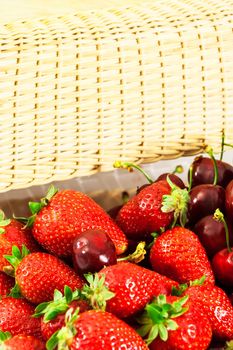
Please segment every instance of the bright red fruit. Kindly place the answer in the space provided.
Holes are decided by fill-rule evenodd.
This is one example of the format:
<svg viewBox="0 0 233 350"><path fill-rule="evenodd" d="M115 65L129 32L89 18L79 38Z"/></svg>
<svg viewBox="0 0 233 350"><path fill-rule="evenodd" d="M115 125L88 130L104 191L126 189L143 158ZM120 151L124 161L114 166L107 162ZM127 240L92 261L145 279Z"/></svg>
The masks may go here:
<svg viewBox="0 0 233 350"><path fill-rule="evenodd" d="M22 253L14 246L12 250L13 256L7 257L8 261L12 261L12 264L15 268L15 279L20 292L26 299L33 303L37 304L45 301L49 301L53 299L54 291L56 289L62 292L66 284L68 286L73 290L77 288L81 288L83 284L83 280L76 274L74 270L58 258L50 254L41 252L37 252L29 254L25 253L22 249ZM18 259L14 265L15 256Z"/></svg>
<svg viewBox="0 0 233 350"><path fill-rule="evenodd" d="M204 284L199 286L192 286L187 289L184 294L189 296L189 300L193 302L200 311L209 318L214 336L218 339L224 341L233 339L233 307L228 297L224 291L219 287L208 284Z"/></svg>
<svg viewBox="0 0 233 350"><path fill-rule="evenodd" d="M147 339L150 350L186 350L190 349L195 350L206 350L211 342L212 332L210 323L206 315L202 315L196 307L195 304L186 298L179 298L171 296L166 297L161 295L152 303L147 305L145 310L146 310L140 322L143 326L137 331L144 336L148 335Z"/></svg>
<svg viewBox="0 0 233 350"><path fill-rule="evenodd" d="M111 350L115 349L134 350L149 350L143 339L136 333L136 331L123 321L117 318L117 317L110 313L98 310L91 310L82 313L75 317L67 316L67 332L63 332L63 337L55 337L58 343L69 344L69 350ZM52 349L48 343L48 350ZM73 333L73 340L72 337L72 331Z"/></svg>
<svg viewBox="0 0 233 350"><path fill-rule="evenodd" d="M153 232L157 231L168 226L172 222L173 218L173 212L166 213L161 210L163 200L163 196L171 193L171 189L169 185L166 180L162 180L148 186L143 189L136 195L132 198L122 207L117 216L116 221L117 223L128 237L135 240L149 236Z"/></svg>
<svg viewBox="0 0 233 350"><path fill-rule="evenodd" d="M2 211L0 211L0 271L3 271L3 266L9 266L9 264L3 256L11 253L12 246L15 245L21 249L24 244L31 252L40 250L32 235L30 228L24 228L23 224L13 219L5 219Z"/></svg>
<svg viewBox="0 0 233 350"><path fill-rule="evenodd" d="M173 286L177 286L177 283L155 272L130 262L120 262L115 265L109 266L102 269L98 274L99 277L104 277L104 285L109 291L113 293L112 297L107 300L106 306L106 310L114 314L120 318L125 318L135 314L144 308L146 304L152 300L156 296L162 293L166 294L170 294ZM89 297L92 304L96 301L98 306L98 299L101 294L101 287L94 282L91 286ZM104 290L102 294L104 298ZM100 302L102 302L102 298L100 298Z"/></svg>
<svg viewBox="0 0 233 350"><path fill-rule="evenodd" d="M150 259L153 269L159 273L177 281L180 283L186 283L192 280L198 279L205 275L208 282L214 283L214 276L205 251L198 238L195 233L185 228L180 227L176 227L166 231L159 236L155 241L150 252Z"/></svg>
<svg viewBox="0 0 233 350"><path fill-rule="evenodd" d="M212 261L212 267L217 281L221 283L221 285L229 287L233 287L233 250L229 251L227 248L222 250L215 254Z"/></svg>
<svg viewBox="0 0 233 350"><path fill-rule="evenodd" d="M116 247L117 254L123 253L127 248L127 240L124 234L111 218L95 201L85 194L74 190L64 190L57 193L43 206L39 208L37 215L34 213L34 223L32 232L37 241L47 250L53 254L62 257L69 257L72 253L73 240L81 233L90 229L98 229L103 230L109 235Z"/></svg>
<svg viewBox="0 0 233 350"><path fill-rule="evenodd" d="M7 296L10 293L11 289L12 288L13 288L15 283L14 278L11 277L2 272L0 272L0 298Z"/></svg>
<svg viewBox="0 0 233 350"><path fill-rule="evenodd" d="M41 338L41 331L40 320L33 317L34 311L34 307L24 299L16 299L11 297L7 297L0 300L0 329L5 332L8 331L13 335L23 334L26 335L32 335Z"/></svg>
<svg viewBox="0 0 233 350"><path fill-rule="evenodd" d="M4 349L8 350L46 350L45 344L39 339L33 336L28 336L23 334L21 335L17 335L11 338L4 341Z"/></svg>

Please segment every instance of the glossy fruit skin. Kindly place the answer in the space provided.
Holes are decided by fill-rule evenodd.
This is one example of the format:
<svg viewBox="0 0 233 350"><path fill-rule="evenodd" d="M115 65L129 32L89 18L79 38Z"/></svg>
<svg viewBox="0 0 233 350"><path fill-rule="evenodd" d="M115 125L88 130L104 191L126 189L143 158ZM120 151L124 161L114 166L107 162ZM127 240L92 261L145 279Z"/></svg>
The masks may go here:
<svg viewBox="0 0 233 350"><path fill-rule="evenodd" d="M95 310L91 310L80 314L75 324L75 326L78 331L70 346L70 350L109 350L115 349L134 350L149 350L143 339L136 333L136 331L123 321L119 319L111 313Z"/></svg>
<svg viewBox="0 0 233 350"><path fill-rule="evenodd" d="M11 277L2 272L0 272L0 298L7 296L10 292L12 287L13 289L15 282L14 278Z"/></svg>
<svg viewBox="0 0 233 350"><path fill-rule="evenodd" d="M41 330L43 339L46 341L57 331L62 328L65 324L65 313L57 315L57 317L50 321L45 323L42 316L40 319L41 319ZM74 310L78 308L79 308L79 314L90 309L90 306L85 301L81 300L75 300L68 306Z"/></svg>
<svg viewBox="0 0 233 350"><path fill-rule="evenodd" d="M166 231L155 240L150 252L150 260L153 270L159 273L175 280L180 283L187 283L190 281L201 278L204 275L206 275L206 280L213 284L214 284L214 275L205 251L196 234L188 229L176 226L175 228Z"/></svg>
<svg viewBox="0 0 233 350"><path fill-rule="evenodd" d="M31 229L27 228L24 228L24 225L16 220L12 219L9 225L2 227L5 231L4 233L0 234L0 271L3 271L3 267L6 266L10 266L10 265L7 260L2 256L5 255L11 255L12 246L15 245L19 247L21 249L23 244L24 245L32 252L41 250L40 249L38 245L34 239L31 232Z"/></svg>
<svg viewBox="0 0 233 350"><path fill-rule="evenodd" d="M183 189L187 188L186 187L184 183L180 177L175 174L171 173L164 173L162 174L157 178L156 183L157 181L166 180L168 175L169 177L169 178L172 182L174 184L180 188Z"/></svg>
<svg viewBox="0 0 233 350"><path fill-rule="evenodd" d="M200 156L196 158L192 164L193 170L193 174L192 187L202 184L213 184L214 180L214 170L213 161L212 159L207 157ZM218 171L218 180L217 184L225 188L232 179L233 181L233 167L229 164L225 162L218 160L216 160Z"/></svg>
<svg viewBox="0 0 233 350"><path fill-rule="evenodd" d="M190 200L188 206L188 221L189 225L194 224L202 218L209 215L213 215L216 209L219 208L221 212L225 212L225 192L224 188L220 186L207 184L204 185L199 185L192 188L190 192Z"/></svg>
<svg viewBox="0 0 233 350"><path fill-rule="evenodd" d="M233 287L233 249L230 253L226 247L225 249L223 249L217 253L215 255L212 260L212 268L214 272L217 281L222 285L228 287Z"/></svg>
<svg viewBox="0 0 233 350"><path fill-rule="evenodd" d="M212 258L217 252L226 247L226 238L225 229L223 223L219 222L214 219L213 215L208 215L197 222L193 228L193 230L197 235L205 249L209 258ZM229 231L230 241L233 245L233 231L232 227L229 222L227 222Z"/></svg>
<svg viewBox="0 0 233 350"><path fill-rule="evenodd" d="M116 221L119 226L123 230L127 237L134 240L143 239L149 236L153 232L160 230L161 227L166 227L172 222L173 218L173 213L165 213L161 211L163 195L171 193L171 189L169 185L166 180L162 180L148 186L142 190L125 204L119 212L117 216Z"/></svg>
<svg viewBox="0 0 233 350"><path fill-rule="evenodd" d="M7 297L0 300L0 329L5 332L8 331L13 335L23 334L26 335L30 335L41 338L41 333L40 320L31 316L34 314L34 306L29 303L24 299L16 299L11 297Z"/></svg>
<svg viewBox="0 0 233 350"><path fill-rule="evenodd" d="M194 286L190 287L186 290L184 294L189 296L189 300L193 302L196 306L204 315L208 315L210 322L212 327L213 335L216 339L224 341L233 339L233 307L228 297L224 291L220 288L216 286L210 285L209 283L199 286Z"/></svg>
<svg viewBox="0 0 233 350"><path fill-rule="evenodd" d="M233 180L227 185L226 190L226 210L227 216L230 222L233 224Z"/></svg>
<svg viewBox="0 0 233 350"><path fill-rule="evenodd" d="M4 344L6 347L6 349L13 350L46 350L45 344L39 339L35 337L31 336L27 336L22 334L23 335L17 335L8 340L4 342Z"/></svg>
<svg viewBox="0 0 233 350"><path fill-rule="evenodd" d="M59 291L63 292L65 284L73 290L77 288L81 288L83 284L82 278L75 273L74 270L58 258L47 253L36 252L28 255L21 261L16 270L15 277L20 289L21 293L26 299L35 304L38 304L47 301L53 300L54 289L58 289Z"/></svg>
<svg viewBox="0 0 233 350"><path fill-rule="evenodd" d="M171 293L172 286L177 286L177 282L170 279L155 272L130 262L120 262L115 265L109 266L100 270L99 275L105 275L105 284L109 290L115 293L115 296L111 299L107 301L107 311L112 313L120 318L124 318L129 317L144 309L147 303L151 301L154 296L158 296L159 294L163 294L167 295Z"/></svg>
<svg viewBox="0 0 233 350"><path fill-rule="evenodd" d="M88 196L82 192L71 190L64 190L55 194L47 206L46 206L37 214L32 231L35 238L43 247L51 253L60 257L66 257L72 254L72 248L74 239L81 233L89 229L102 229L108 234L116 246L117 254L123 253L127 248L127 240L124 234L115 223L101 207Z"/></svg>
<svg viewBox="0 0 233 350"><path fill-rule="evenodd" d="M192 302L188 300L185 306L189 307L187 312L180 316L175 318L174 321L177 322L178 326L177 330L172 331L168 331L168 339L166 342L162 341L159 337L154 340L149 346L150 350L186 350L190 349L195 350L206 350L211 342L212 332L211 326L209 321L206 315L202 315ZM174 297L167 297L167 302L173 302L180 298Z"/></svg>
<svg viewBox="0 0 233 350"><path fill-rule="evenodd" d="M73 257L74 267L77 273L81 273L96 272L105 266L112 265L117 263L116 248L109 236L102 230L87 230L79 235L74 241L73 246Z"/></svg>

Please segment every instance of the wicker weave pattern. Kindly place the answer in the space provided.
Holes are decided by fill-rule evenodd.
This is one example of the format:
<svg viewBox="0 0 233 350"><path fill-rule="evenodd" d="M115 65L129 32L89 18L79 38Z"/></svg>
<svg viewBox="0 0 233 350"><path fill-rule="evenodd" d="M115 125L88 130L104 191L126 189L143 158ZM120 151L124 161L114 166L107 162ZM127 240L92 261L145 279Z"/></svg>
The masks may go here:
<svg viewBox="0 0 233 350"><path fill-rule="evenodd" d="M116 7L106 10L82 11L77 14L16 23L0 26L0 42L1 46L0 63L0 190L25 187L97 172L111 170L113 161L119 158L136 162L148 162L199 153L204 143L219 148L221 129L225 129L227 142L233 142L233 1L159 0L128 7Z"/></svg>

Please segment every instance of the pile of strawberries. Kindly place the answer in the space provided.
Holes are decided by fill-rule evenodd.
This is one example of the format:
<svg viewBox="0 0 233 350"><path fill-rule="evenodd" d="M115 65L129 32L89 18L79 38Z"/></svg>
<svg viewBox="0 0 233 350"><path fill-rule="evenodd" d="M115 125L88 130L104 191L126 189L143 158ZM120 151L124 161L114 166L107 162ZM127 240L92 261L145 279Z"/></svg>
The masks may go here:
<svg viewBox="0 0 233 350"><path fill-rule="evenodd" d="M0 350L41 350L45 349L72 350L174 350L233 349L233 254L231 246L233 242L233 167L221 160L215 161L212 150L208 149L209 156L196 158L190 166L187 187L176 173L164 174L154 181L146 174L148 183L137 189L135 195L118 207L106 212L86 194L73 190L58 190L51 185L46 196L39 202L30 202L31 217L27 218L5 218L4 213L0 211ZM146 173L137 166L127 163L116 162L113 166L131 169L135 167Z"/></svg>

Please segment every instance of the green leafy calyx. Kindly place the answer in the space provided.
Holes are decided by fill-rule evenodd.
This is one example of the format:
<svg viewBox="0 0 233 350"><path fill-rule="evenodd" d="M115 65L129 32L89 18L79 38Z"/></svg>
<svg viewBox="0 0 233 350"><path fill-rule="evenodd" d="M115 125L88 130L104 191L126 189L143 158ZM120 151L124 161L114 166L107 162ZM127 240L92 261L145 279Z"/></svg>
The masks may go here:
<svg viewBox="0 0 233 350"><path fill-rule="evenodd" d="M46 349L49 350L55 350L53 349L62 350L69 350L74 337L76 335L77 331L75 326L75 322L76 322L78 318L79 309L78 307L75 311L71 308L66 312L65 319L65 326L53 334L46 344Z"/></svg>
<svg viewBox="0 0 233 350"><path fill-rule="evenodd" d="M31 212L32 215L31 216L27 218L23 217L14 217L19 221L24 223L26 227L32 227L34 223L35 219L37 215L41 210L43 208L48 205L52 198L58 191L58 189L53 185L52 184L49 188L47 193L46 196L41 199L40 202L29 202L29 208Z"/></svg>
<svg viewBox="0 0 233 350"><path fill-rule="evenodd" d="M11 333L7 331L5 332L4 332L0 330L0 344L4 343L4 342L12 337Z"/></svg>
<svg viewBox="0 0 233 350"><path fill-rule="evenodd" d="M179 296L183 295L184 292L190 287L195 286L199 286L203 285L206 279L206 276L204 275L199 279L198 279L191 281L188 283L180 284L177 288L176 286L172 286L172 293L170 293L174 296Z"/></svg>
<svg viewBox="0 0 233 350"><path fill-rule="evenodd" d="M88 274L84 275L88 283L84 285L81 291L81 295L86 299L87 299L89 303L92 307L94 309L106 311L107 301L109 300L115 296L115 293L111 292L104 283L105 283L105 276L103 275L99 276L97 273L93 275L92 274Z"/></svg>
<svg viewBox="0 0 233 350"><path fill-rule="evenodd" d="M12 248L12 255L4 255L4 257L11 265L14 269L15 270L16 270L18 266L23 259L25 257L30 254L30 252L25 245L22 245L22 249L20 252L20 250L17 246L13 245ZM8 272L4 270L6 273Z"/></svg>
<svg viewBox="0 0 233 350"><path fill-rule="evenodd" d="M178 325L175 319L185 313L188 309L188 307L184 307L188 299L188 296L185 296L177 300L172 303L167 303L166 296L164 295L159 295L152 303L147 305L144 312L138 321L141 326L137 331L145 340L148 345L155 339L159 336L163 341L167 341L168 337L168 331L173 331L177 329Z"/></svg>
<svg viewBox="0 0 233 350"><path fill-rule="evenodd" d="M64 289L64 296L60 291L56 290L54 292L54 297L53 301L41 303L36 307L34 317L39 317L43 315L43 321L46 323L54 319L57 315L62 314L63 314L69 309L69 305L70 305L72 301L80 299L80 290L76 290L73 292L69 286L65 286Z"/></svg>
<svg viewBox="0 0 233 350"><path fill-rule="evenodd" d="M5 231L4 227L10 224L11 220L9 219L5 219L5 215L3 211L1 209L0 212L0 234L6 233L5 232Z"/></svg>
<svg viewBox="0 0 233 350"><path fill-rule="evenodd" d="M174 212L174 220L172 226L173 227L174 227L179 217L179 220L182 227L184 227L186 223L187 219L188 202L189 202L190 197L187 189L182 189L177 186L170 180L169 175L167 177L167 181L171 188L171 193L168 195L163 195L162 205L161 210L162 212L167 213Z"/></svg>

